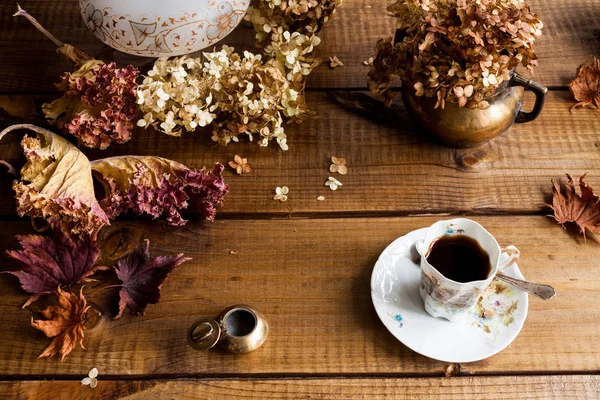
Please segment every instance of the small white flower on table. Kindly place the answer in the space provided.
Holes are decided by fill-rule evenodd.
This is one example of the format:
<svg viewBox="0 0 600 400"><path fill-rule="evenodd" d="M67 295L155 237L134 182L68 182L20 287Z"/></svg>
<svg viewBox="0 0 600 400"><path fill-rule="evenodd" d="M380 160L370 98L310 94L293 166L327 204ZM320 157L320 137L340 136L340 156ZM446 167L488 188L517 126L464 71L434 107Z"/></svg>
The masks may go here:
<svg viewBox="0 0 600 400"><path fill-rule="evenodd" d="M84 385L89 385L90 387L91 388L95 388L97 386L98 380L97 381L98 372L97 368L92 368L88 373L88 377L85 378L81 380L81 384Z"/></svg>
<svg viewBox="0 0 600 400"><path fill-rule="evenodd" d="M337 190L339 186L340 187L344 185L339 181L333 177L329 177L327 183L326 181L325 186L327 186L332 190Z"/></svg>
<svg viewBox="0 0 600 400"><path fill-rule="evenodd" d="M284 187L277 187L275 191L277 193L276 194L273 198L273 200L284 202L288 199L287 195L289 192L289 190L287 186L282 186Z"/></svg>

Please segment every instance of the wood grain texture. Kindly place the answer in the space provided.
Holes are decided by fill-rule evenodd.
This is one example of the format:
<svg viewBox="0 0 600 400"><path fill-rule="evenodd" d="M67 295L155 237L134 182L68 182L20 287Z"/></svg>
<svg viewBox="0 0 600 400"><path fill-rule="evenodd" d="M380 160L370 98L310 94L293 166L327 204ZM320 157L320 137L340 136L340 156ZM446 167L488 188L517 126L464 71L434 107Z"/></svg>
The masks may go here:
<svg viewBox="0 0 600 400"><path fill-rule="evenodd" d="M344 67L332 69L325 63L314 71L308 81L308 87L315 88L347 87L356 88L366 87L366 75L368 68L362 63L375 53L375 45L378 38L393 36L394 20L386 15L385 8L391 0L352 0L347 2L339 10L334 19L322 32L322 45L318 47L317 54L324 59L336 55L344 63ZM596 54L600 44L598 32L600 28L600 0L581 0L566 2L559 0L529 0L531 7L545 23L544 33L536 46L539 58L535 79L548 86L563 86L574 77L576 68L591 55ZM69 63L60 59L51 42L46 39L24 20L11 17L16 9L15 2L2 1L0 7L0 92L35 92L55 90L53 84L61 73L70 68ZM108 60L115 59L115 55L88 31L82 21L77 0L24 0L19 3L59 38L81 48L90 54ZM245 48L257 51L253 46L254 32L250 25L245 22L222 42L240 49ZM146 61L138 58L116 56L117 61L139 64Z"/></svg>
<svg viewBox="0 0 600 400"><path fill-rule="evenodd" d="M566 172L576 176L589 172L589 182L597 187L600 183L600 120L596 110L583 109L570 113L571 100L568 92L558 91L549 93L547 104L541 116L534 122L514 126L504 135L476 149L457 150L437 145L418 132L404 110L400 98L390 112L362 92L311 92L307 100L319 113L320 118L288 127L290 150L285 153L274 144L264 149L253 143L234 143L224 147L213 145L208 131L200 131L177 138L150 131L140 131L126 144L112 146L106 151L84 149L90 159L128 154L157 155L179 161L191 167L211 166L218 161L225 164L237 154L247 157L254 168L254 173L239 177L227 166L224 179L232 187L221 213L238 213L298 214L380 212L399 214L448 213L545 213L542 205L550 200L551 179L560 179ZM5 106L28 121L32 120L31 113L35 108L34 100L28 96L0 96L0 108ZM328 171L331 156L346 157L350 173L345 176L335 175L345 185L334 193L324 184L332 173ZM15 216L15 209L11 187L12 177L0 170L0 216ZM20 134L5 137L0 145L0 158L15 163L21 163ZM285 204L272 200L275 188L284 184L290 188L289 200ZM315 200L320 195L326 196L325 202Z"/></svg>
<svg viewBox="0 0 600 400"><path fill-rule="evenodd" d="M291 399L380 400L392 399L463 400L490 398L501 398L506 400L561 399L595 399L600 391L600 376L575 375L571 376L557 376L471 377L435 379L427 378L373 379L255 380L228 380L122 381L100 380L97 388L92 390L76 381L52 381L0 382L0 399L35 399L39 400L60 399L121 399L126 400L159 399L196 399L200 400L253 399Z"/></svg>
<svg viewBox="0 0 600 400"><path fill-rule="evenodd" d="M160 223L123 223L115 225L101 235L104 251L112 254L114 244L135 245L145 236L151 240L151 255L182 253L194 259L177 268L163 286L160 304L148 306L144 317L127 315L112 322L108 311L103 322L86 333L86 350L77 348L61 363L58 358L35 360L49 340L29 326L31 312L19 308L29 297L20 291L15 277L0 275L0 316L0 377L49 378L56 376L77 377L96 366L104 377L185 377L238 376L248 374L382 374L443 376L447 364L418 355L398 342L379 321L371 304L369 283L373 266L382 250L396 238L412 230L431 225L437 217L407 217L254 221L233 220L210 223L191 223L182 228L173 228ZM523 253L519 265L526 279L551 284L559 294L550 302L531 298L528 317L523 329L511 346L491 358L462 366L462 374L586 373L600 370L600 306L597 300L600 293L600 246L589 238L587 244L546 217L477 217L503 246L514 243ZM218 350L199 352L190 348L185 339L187 328L200 316L216 316L221 310L238 302L257 306L268 318L271 330L264 348L244 356L234 356ZM14 235L32 232L27 223L2 222L0 226L0 249L18 248ZM3 254L0 263L6 269L16 266ZM114 300L117 288L104 292ZM102 305L93 295L89 300Z"/></svg>

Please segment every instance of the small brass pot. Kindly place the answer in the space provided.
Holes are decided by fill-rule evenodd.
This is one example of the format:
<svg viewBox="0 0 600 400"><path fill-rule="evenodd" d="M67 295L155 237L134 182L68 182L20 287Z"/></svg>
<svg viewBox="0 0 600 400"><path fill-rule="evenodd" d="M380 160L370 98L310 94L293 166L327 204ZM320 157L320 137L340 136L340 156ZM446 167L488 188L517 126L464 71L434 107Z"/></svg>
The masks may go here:
<svg viewBox="0 0 600 400"><path fill-rule="evenodd" d="M436 98L416 97L412 83L402 83L402 96L406 109L413 119L435 138L447 146L459 148L465 148L478 146L498 136L504 132L514 123L525 123L536 119L541 112L544 105L547 92L547 88L518 74L514 71L510 80L499 87L493 95L485 99L490 105L489 109L482 110L478 109L472 110L465 107L460 107L455 103L447 102L444 108L435 108ZM522 107L524 90L531 90L535 95L536 99L535 104L531 112L522 111Z"/></svg>
<svg viewBox="0 0 600 400"><path fill-rule="evenodd" d="M266 340L268 335L268 324L264 315L257 310L247 305L240 304L232 306L222 311L217 318L203 317L193 323L188 331L187 338L189 345L197 350L207 350L213 347L217 344L225 350L234 353L247 353L255 350L262 346Z"/></svg>

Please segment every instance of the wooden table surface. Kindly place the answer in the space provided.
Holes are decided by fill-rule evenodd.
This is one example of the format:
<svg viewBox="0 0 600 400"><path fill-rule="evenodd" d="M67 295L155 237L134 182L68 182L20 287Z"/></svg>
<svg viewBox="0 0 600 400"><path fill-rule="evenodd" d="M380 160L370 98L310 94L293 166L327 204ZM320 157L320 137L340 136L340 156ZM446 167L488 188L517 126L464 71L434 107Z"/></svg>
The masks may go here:
<svg viewBox="0 0 600 400"><path fill-rule="evenodd" d="M196 167L231 160L236 152L249 159L256 172L240 178L228 168L224 174L231 191L214 224L195 219L180 229L158 222L124 220L113 224L107 234L116 234L133 241L149 237L153 254L183 253L194 259L175 270L163 286L160 304L149 306L145 316L106 321L86 333L86 350L77 348L61 363L59 358L35 360L49 340L30 326L30 312L19 308L27 298L12 276L0 275L0 398L224 398L446 399L489 398L518 399L600 398L600 241L590 237L586 244L574 230L564 230L546 215L551 190L550 179L590 172L589 183L600 188L600 113L588 108L569 113L572 102L567 86L579 64L600 50L600 0L529 0L546 26L537 46L539 65L534 79L550 88L545 109L537 121L512 127L508 133L477 149L456 150L439 146L418 135L399 100L388 111L367 97L365 60L374 53L376 39L392 35L394 21L383 13L387 0L348 0L324 30L317 54L323 58L336 55L345 65L331 70L325 62L308 79L307 101L319 117L302 125L287 127L290 150L284 153L273 144L266 149L249 142L215 148L206 130L176 138L153 132L143 132L124 145L113 145L107 151L84 150L90 159L123 154L159 155ZM519 266L527 279L552 284L559 294L547 303L532 297L523 331L507 349L483 361L456 366L423 357L398 342L378 320L370 299L370 273L380 252L395 238L449 215L465 215L482 223L504 244L514 244L522 250ZM24 20L11 17L17 4L4 0L0 4L0 106L18 120L40 122L40 102L57 95L52 83L71 66L55 53L55 48ZM220 351L196 352L186 344L186 330L199 316L218 314L223 308L242 301L265 312L272 328L268 341L259 351L243 356L233 356ZM83 26L77 0L23 0L19 3L58 37L96 56L124 59L108 50ZM29 222L16 215L10 176L0 173L0 250L18 248L14 235L34 232ZM342 188L334 193L325 187L331 155L346 157L349 169ZM253 30L244 23L223 42L239 48L253 49ZM17 134L0 143L0 159L18 163L22 160ZM78 383L93 366L101 372L99 386L93 390ZM272 201L275 186L290 187L288 203ZM2 270L15 267L2 253Z"/></svg>

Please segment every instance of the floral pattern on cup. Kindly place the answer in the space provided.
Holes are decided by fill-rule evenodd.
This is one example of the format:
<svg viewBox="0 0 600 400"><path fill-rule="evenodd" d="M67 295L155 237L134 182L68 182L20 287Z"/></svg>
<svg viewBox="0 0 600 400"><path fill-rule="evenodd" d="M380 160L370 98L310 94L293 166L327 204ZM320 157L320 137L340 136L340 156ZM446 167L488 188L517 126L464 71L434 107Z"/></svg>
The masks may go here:
<svg viewBox="0 0 600 400"><path fill-rule="evenodd" d="M484 291L471 312L471 324L480 328L492 337L492 342L497 337L500 330L514 322L514 315L518 308L518 300L515 300L513 291L506 285L495 278L490 285Z"/></svg>
<svg viewBox="0 0 600 400"><path fill-rule="evenodd" d="M81 13L87 27L104 43L120 51L136 55L154 57L182 55L203 49L210 46L228 35L239 23L243 18L249 5L249 0L226 0L190 1L190 11L181 11L173 6L173 13L153 13L151 9L142 11L136 14L114 11L120 9L117 0L80 0ZM111 3L113 6L103 6Z"/></svg>
<svg viewBox="0 0 600 400"><path fill-rule="evenodd" d="M420 291L423 291L420 296L424 299L428 297L429 302L428 306L436 313L441 313L442 308L446 312L456 315L461 311L474 305L481 293L481 289L474 287L467 289L459 288L455 288L448 285L444 285L439 279L432 274L428 274L422 271L421 276Z"/></svg>

